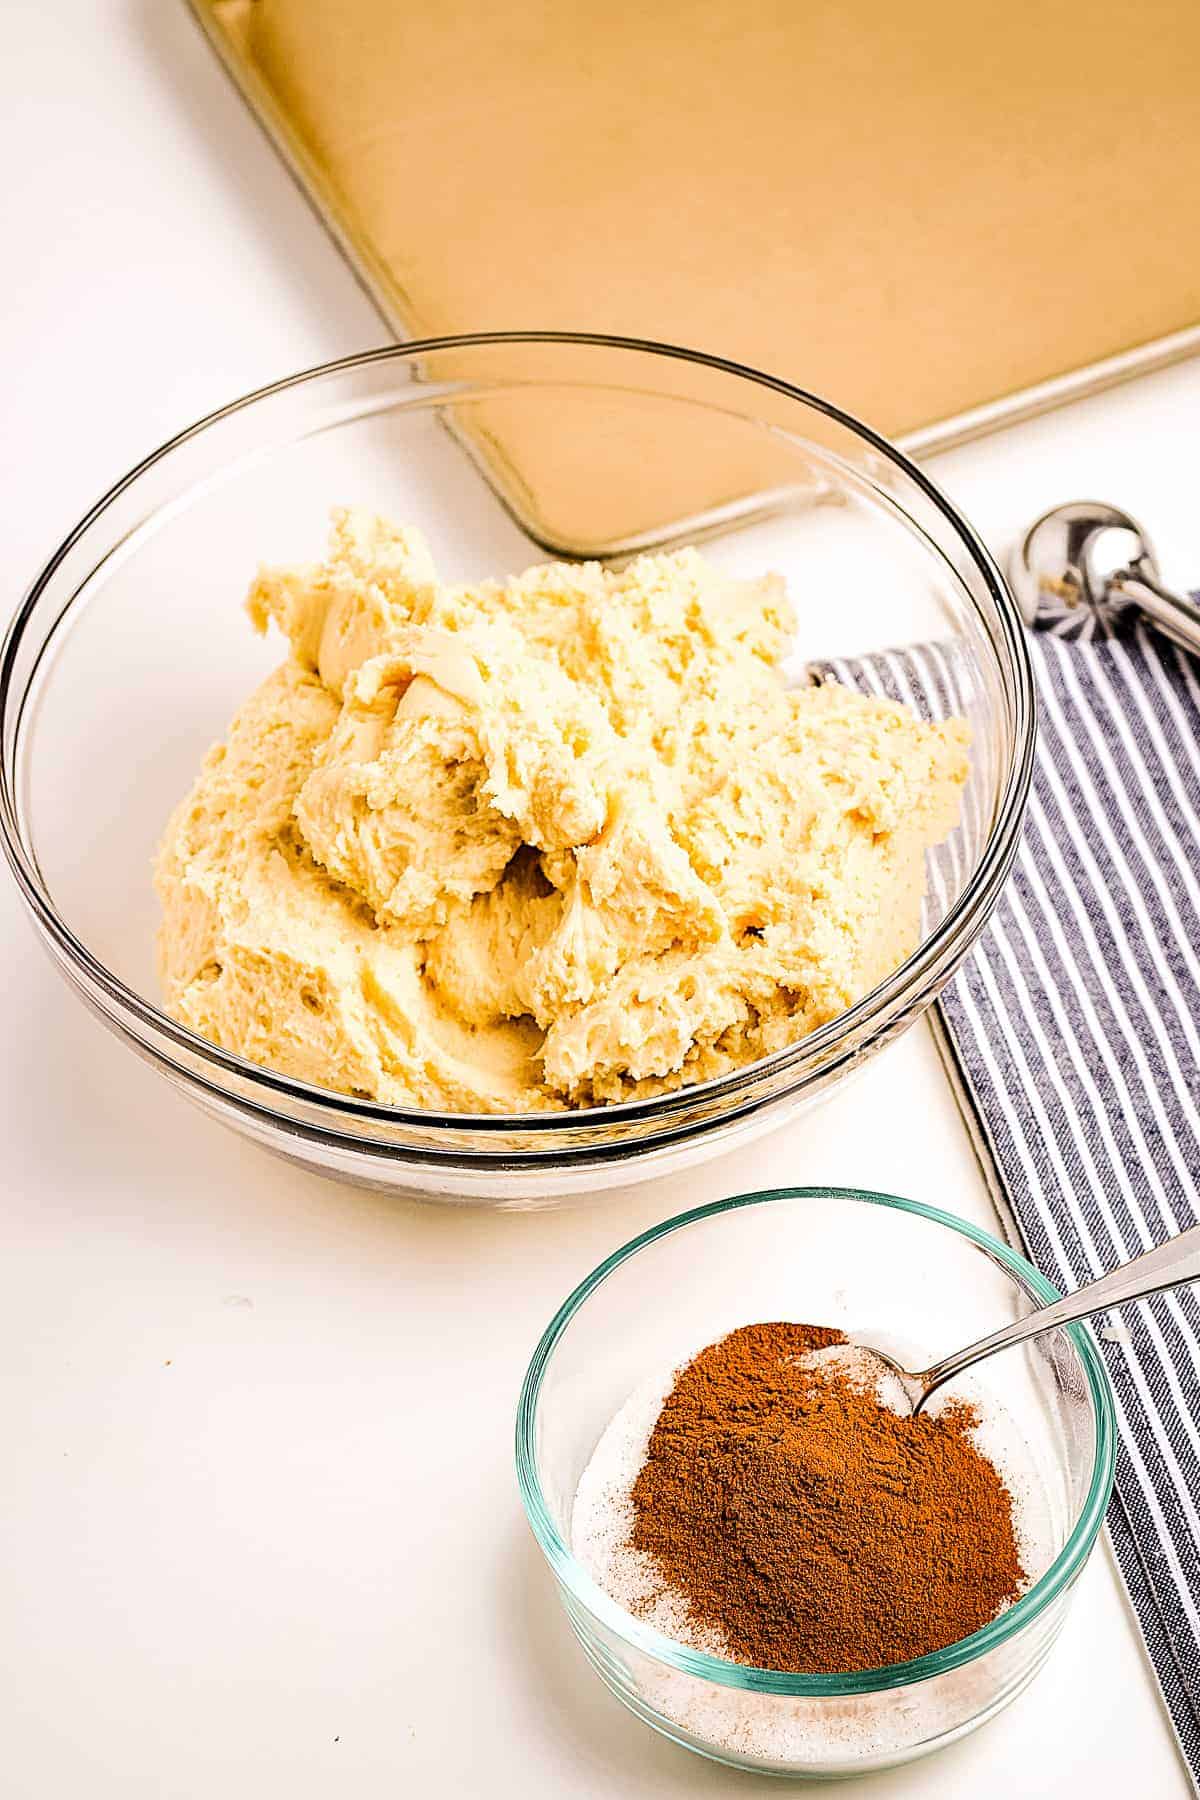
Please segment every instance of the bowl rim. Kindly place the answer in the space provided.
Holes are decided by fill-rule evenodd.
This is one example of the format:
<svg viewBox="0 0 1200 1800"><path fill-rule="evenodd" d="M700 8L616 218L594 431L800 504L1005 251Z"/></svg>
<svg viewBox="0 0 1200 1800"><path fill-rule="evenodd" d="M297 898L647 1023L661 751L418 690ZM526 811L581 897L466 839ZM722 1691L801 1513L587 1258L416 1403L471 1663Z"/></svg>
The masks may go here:
<svg viewBox="0 0 1200 1800"><path fill-rule="evenodd" d="M795 1075L788 1092L825 1066L857 1031L895 1017L933 981L948 978L990 915L1016 853L1033 768L1037 711L1036 688L1025 628L1004 576L979 535L937 485L897 447L855 416L811 391L734 360L672 344L613 334L551 330L507 330L447 335L388 345L318 364L252 390L193 422L145 456L100 497L59 544L32 582L0 643L0 841L25 903L65 963L103 996L104 1010L134 1022L214 1072L326 1115L320 1129L354 1148L404 1157L405 1146L352 1127L411 1127L431 1133L478 1133L484 1139L517 1132L545 1140L542 1148L515 1152L525 1165L556 1151L555 1137L654 1121L684 1137L712 1122L679 1117L703 1101L726 1100L720 1120L755 1111L778 1095L749 1092L765 1078L786 1069ZM806 1036L742 1067L644 1099L525 1113L460 1113L387 1105L297 1080L221 1048L178 1022L99 961L60 915L23 840L15 763L28 687L15 692L15 659L46 589L65 558L112 504L154 466L220 422L283 393L341 374L390 362L409 363L443 350L542 345L586 347L630 352L693 364L763 387L824 415L876 452L914 484L957 535L989 591L996 617L985 625L1012 710L1013 741L1004 783L979 863L943 920L891 974L852 1006ZM557 1152L573 1162L605 1155L604 1143L566 1144ZM203 1077L156 1044L151 1054L192 1081ZM474 1161L515 1155L509 1144L476 1149ZM436 1160L448 1153L426 1143L417 1158ZM50 627L54 632L77 599L73 594ZM217 1092L241 1105L239 1096L214 1079ZM646 1148L663 1142L657 1132L639 1141ZM14 756L6 754L11 712Z"/></svg>
<svg viewBox="0 0 1200 1800"><path fill-rule="evenodd" d="M1033 1298L1044 1305L1061 1298L1059 1291L1024 1257L981 1227L938 1208L875 1190L830 1186L805 1186L757 1190L711 1202L672 1217L638 1235L607 1257L566 1297L538 1342L522 1384L516 1415L515 1449L518 1484L530 1529L559 1583L604 1626L635 1648L676 1670L723 1686L792 1697L834 1697L875 1693L929 1679L963 1666L1011 1639L1039 1616L1074 1580L1090 1553L1104 1519L1115 1475L1117 1432L1115 1402L1109 1377L1092 1331L1080 1323L1063 1326L1083 1364L1096 1433L1091 1481L1077 1520L1053 1563L1025 1594L977 1632L922 1657L874 1669L827 1675L799 1674L740 1663L685 1647L625 1610L591 1578L573 1556L553 1521L536 1471L535 1430L541 1386L555 1348L583 1304L621 1265L649 1246L706 1219L742 1208L799 1199L838 1199L896 1210L951 1230L985 1252Z"/></svg>

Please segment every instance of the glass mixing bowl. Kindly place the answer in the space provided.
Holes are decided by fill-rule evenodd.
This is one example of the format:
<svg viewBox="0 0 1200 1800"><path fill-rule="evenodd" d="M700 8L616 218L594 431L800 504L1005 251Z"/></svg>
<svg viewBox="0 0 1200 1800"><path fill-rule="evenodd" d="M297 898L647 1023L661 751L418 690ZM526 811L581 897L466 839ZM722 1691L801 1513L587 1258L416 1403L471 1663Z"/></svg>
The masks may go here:
<svg viewBox="0 0 1200 1800"><path fill-rule="evenodd" d="M1058 1297L1051 1285L1021 1256L965 1221L900 1198L845 1189L789 1189L734 1197L673 1218L625 1245L592 1273L566 1300L536 1348L520 1397L516 1434L517 1476L530 1525L554 1576L571 1625L595 1671L627 1708L670 1738L719 1761L770 1773L817 1777L854 1774L903 1762L948 1743L992 1717L1030 1682L1050 1650L1103 1520L1115 1471L1115 1415L1110 1383L1090 1331L1072 1325L995 1358L955 1384L954 1394L997 1402L1017 1435L1031 1535L1025 1566L1032 1583L1018 1601L974 1635L914 1661L870 1671L816 1677L749 1667L682 1646L631 1614L603 1592L572 1553L572 1508L579 1480L606 1425L633 1391L740 1324L787 1320L834 1326L887 1344L914 1369Z"/></svg>
<svg viewBox="0 0 1200 1800"><path fill-rule="evenodd" d="M276 384L220 410L157 451L109 491L57 550L23 602L0 653L0 834L29 911L54 960L88 1005L197 1104L268 1147L330 1174L433 1196L523 1206L648 1175L719 1150L796 1112L913 1021L960 963L994 907L1017 843L1034 739L1034 687L1018 614L984 545L922 472L866 427L786 383L709 356L631 341L557 334L510 333L416 343L347 359ZM705 554L733 574L783 573L801 619L789 672L799 681L809 660L933 642L954 662L957 698L935 696L932 711L966 710L973 732L971 782L944 876L930 890L921 945L897 971L841 1017L784 1051L731 1074L651 1100L563 1113L482 1117L390 1108L291 1080L199 1039L158 1006L151 860L167 816L242 700L282 654L250 633L239 602L258 564L319 556L331 505L368 506L423 529L444 578L503 574L555 555L609 558L703 539Z"/></svg>

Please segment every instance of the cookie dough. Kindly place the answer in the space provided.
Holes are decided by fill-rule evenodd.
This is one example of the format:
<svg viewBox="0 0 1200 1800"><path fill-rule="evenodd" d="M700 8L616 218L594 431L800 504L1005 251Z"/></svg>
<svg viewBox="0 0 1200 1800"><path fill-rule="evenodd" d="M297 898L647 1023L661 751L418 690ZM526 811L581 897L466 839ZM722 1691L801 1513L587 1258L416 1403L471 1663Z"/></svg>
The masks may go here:
<svg viewBox="0 0 1200 1800"><path fill-rule="evenodd" d="M420 535L359 511L335 514L328 559L317 567L261 571L247 601L254 625L283 631L291 654L246 702L169 822L157 863L161 979L171 1014L210 1040L293 1078L399 1106L492 1112L571 1107L641 1096L720 1073L787 1045L844 1010L892 971L917 944L926 850L955 826L967 765L965 724L920 722L908 709L833 686L788 689L779 670L794 624L781 579L732 580L690 550L642 557L618 572L592 564L540 566L508 581L442 586Z"/></svg>

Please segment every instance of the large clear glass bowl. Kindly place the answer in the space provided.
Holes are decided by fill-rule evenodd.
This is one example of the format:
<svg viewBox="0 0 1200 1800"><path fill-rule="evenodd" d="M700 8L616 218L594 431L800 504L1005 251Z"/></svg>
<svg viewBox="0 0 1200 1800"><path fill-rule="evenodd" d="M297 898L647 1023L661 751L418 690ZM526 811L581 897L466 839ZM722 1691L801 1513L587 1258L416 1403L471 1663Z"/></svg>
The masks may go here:
<svg viewBox="0 0 1200 1800"><path fill-rule="evenodd" d="M535 1351L520 1397L516 1434L517 1472L525 1509L577 1638L600 1679L638 1716L679 1743L725 1763L766 1772L815 1778L861 1773L909 1760L955 1739L992 1717L1033 1679L1063 1623L1072 1587L1094 1545L1111 1492L1115 1458L1115 1413L1110 1384L1093 1337L1082 1325L1063 1328L995 1358L955 1384L955 1394L1001 1406L1022 1445L1017 1467L1036 1528L1026 1593L994 1621L964 1640L908 1663L841 1675L802 1675L749 1667L682 1646L627 1611L597 1585L572 1552L572 1508L579 1480L606 1425L634 1390L739 1325L783 1319L832 1326L886 1343L915 1369L1058 1297L1051 1285L1022 1257L963 1220L897 1197L844 1189L788 1189L740 1196L694 1210L652 1229L607 1258L565 1301Z"/></svg>
<svg viewBox="0 0 1200 1800"><path fill-rule="evenodd" d="M328 1173L428 1195L521 1206L637 1178L713 1153L796 1112L914 1021L961 961L994 907L1017 843L1035 736L1033 683L1018 615L987 549L925 475L866 427L788 384L709 356L635 342L555 334L513 333L411 344L328 364L237 401L173 439L117 484L70 534L32 585L0 653L0 828L8 858L41 937L76 992L125 1040L208 1112L275 1150ZM168 814L241 701L282 654L250 633L239 602L258 563L319 556L331 505L364 504L421 527L446 578L512 572L550 555L612 557L694 541L731 573L782 572L801 617L789 673L801 680L808 660L934 642L953 661L958 697L934 699L933 712L966 709L973 732L971 781L945 877L931 887L921 945L898 970L845 1014L796 1045L741 1071L652 1100L564 1113L482 1117L390 1108L296 1082L211 1045L168 1018L157 1001L151 859Z"/></svg>

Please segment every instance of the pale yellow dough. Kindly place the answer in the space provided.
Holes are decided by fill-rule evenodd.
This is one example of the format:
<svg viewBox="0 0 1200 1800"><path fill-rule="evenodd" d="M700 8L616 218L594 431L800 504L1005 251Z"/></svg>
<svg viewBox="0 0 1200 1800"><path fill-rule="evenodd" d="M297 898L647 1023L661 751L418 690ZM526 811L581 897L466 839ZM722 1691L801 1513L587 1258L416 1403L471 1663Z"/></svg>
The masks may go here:
<svg viewBox="0 0 1200 1800"><path fill-rule="evenodd" d="M395 1105L486 1112L569 1107L648 1094L725 1071L798 1039L864 995L916 947L926 851L955 825L967 764L964 723L923 724L907 709L829 685L788 690L777 670L794 625L781 580L733 581L692 551L643 557L619 573L595 565L538 567L505 583L440 586L420 535L353 510L335 515L328 561L315 568L260 572L247 605L261 631L273 620L291 641L290 658L250 697L169 822L157 864L162 982L170 1012L208 1039L289 1076Z"/></svg>

